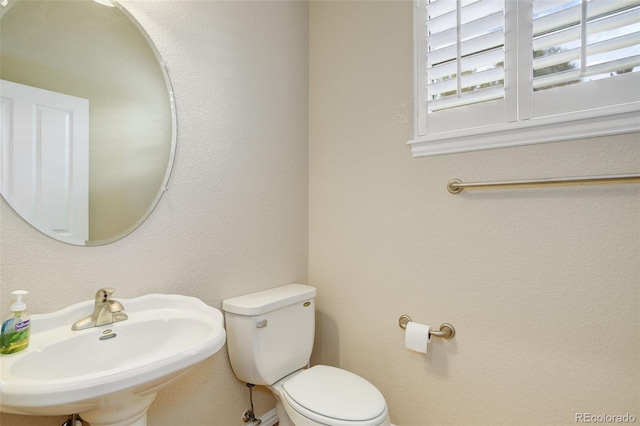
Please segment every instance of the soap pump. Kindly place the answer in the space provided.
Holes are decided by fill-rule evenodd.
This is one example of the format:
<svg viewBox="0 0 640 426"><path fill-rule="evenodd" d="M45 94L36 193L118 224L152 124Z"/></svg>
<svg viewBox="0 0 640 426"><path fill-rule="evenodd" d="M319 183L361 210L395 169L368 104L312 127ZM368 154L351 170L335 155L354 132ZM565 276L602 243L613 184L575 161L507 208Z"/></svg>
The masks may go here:
<svg viewBox="0 0 640 426"><path fill-rule="evenodd" d="M0 354L9 354L21 351L27 348L29 342L30 332L30 317L26 310L26 305L21 298L29 293L23 290L17 290L12 292L16 299L15 303L12 304L10 309L12 313L9 316L2 324L0 339Z"/></svg>

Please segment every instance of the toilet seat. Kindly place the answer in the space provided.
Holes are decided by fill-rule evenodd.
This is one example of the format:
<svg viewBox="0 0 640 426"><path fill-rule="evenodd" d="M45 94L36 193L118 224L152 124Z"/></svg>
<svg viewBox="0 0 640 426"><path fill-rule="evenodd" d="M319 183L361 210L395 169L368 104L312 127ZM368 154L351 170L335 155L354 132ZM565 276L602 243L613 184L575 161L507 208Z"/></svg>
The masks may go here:
<svg viewBox="0 0 640 426"><path fill-rule="evenodd" d="M321 365L317 365L299 373L282 384L282 394L286 403L297 412L315 422L336 426L376 426L385 422L388 418L387 406L383 396L378 389L365 379L347 371L333 367Z"/></svg>

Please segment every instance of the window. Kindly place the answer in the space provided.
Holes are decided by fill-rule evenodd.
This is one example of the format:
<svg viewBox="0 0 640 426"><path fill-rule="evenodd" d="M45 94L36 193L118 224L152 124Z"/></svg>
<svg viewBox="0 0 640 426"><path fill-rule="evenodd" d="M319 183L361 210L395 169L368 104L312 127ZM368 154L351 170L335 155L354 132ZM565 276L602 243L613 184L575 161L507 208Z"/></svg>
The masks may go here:
<svg viewBox="0 0 640 426"><path fill-rule="evenodd" d="M415 14L415 138L411 142L413 156L424 156L640 131L640 0L417 0Z"/></svg>

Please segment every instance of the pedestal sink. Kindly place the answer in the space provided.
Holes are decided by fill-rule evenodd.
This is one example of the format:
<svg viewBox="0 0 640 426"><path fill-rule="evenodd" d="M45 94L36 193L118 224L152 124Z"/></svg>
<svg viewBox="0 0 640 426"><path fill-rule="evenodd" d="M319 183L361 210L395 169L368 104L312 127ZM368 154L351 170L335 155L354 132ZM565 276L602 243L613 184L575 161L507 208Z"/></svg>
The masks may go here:
<svg viewBox="0 0 640 426"><path fill-rule="evenodd" d="M146 414L158 391L186 373L191 367L216 353L224 345L226 336L221 312L196 298L187 296L151 294L131 299L119 299L129 318L124 321L77 331L71 331L71 324L93 312L93 300L79 303L50 314L31 315L31 337L29 347L21 352L0 357L0 412L31 415L65 415L77 413L92 426L146 426Z"/></svg>

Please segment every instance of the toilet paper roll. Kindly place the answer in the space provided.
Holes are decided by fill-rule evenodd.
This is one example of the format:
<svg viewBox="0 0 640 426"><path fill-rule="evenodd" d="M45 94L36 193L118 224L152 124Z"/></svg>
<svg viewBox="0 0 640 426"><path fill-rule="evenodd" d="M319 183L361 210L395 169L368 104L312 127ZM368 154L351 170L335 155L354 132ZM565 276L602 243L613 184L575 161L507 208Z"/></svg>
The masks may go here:
<svg viewBox="0 0 640 426"><path fill-rule="evenodd" d="M430 326L413 322L408 322L405 331L405 345L407 349L426 354L429 341L430 341Z"/></svg>

